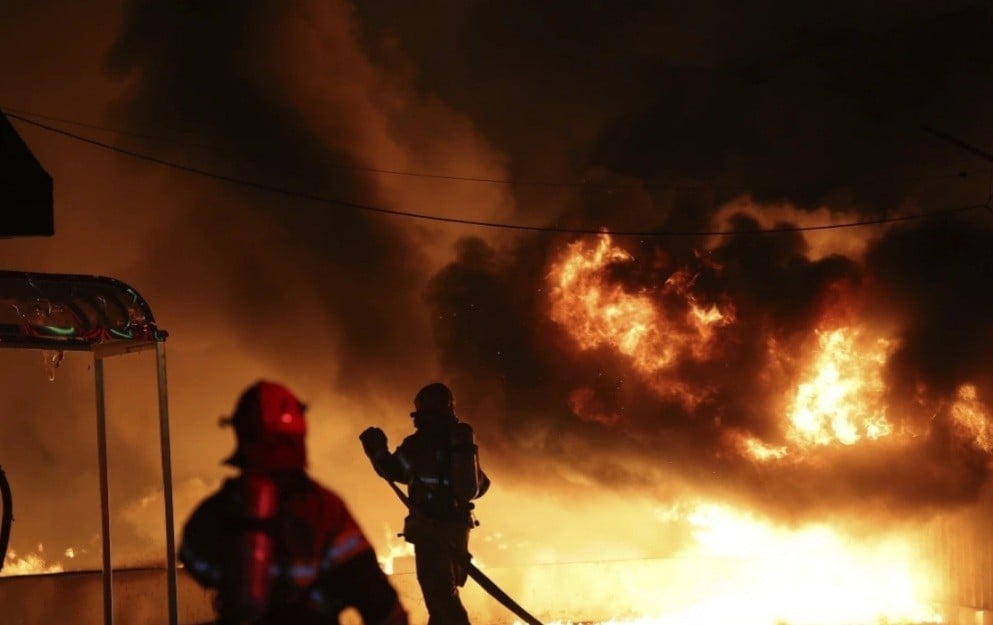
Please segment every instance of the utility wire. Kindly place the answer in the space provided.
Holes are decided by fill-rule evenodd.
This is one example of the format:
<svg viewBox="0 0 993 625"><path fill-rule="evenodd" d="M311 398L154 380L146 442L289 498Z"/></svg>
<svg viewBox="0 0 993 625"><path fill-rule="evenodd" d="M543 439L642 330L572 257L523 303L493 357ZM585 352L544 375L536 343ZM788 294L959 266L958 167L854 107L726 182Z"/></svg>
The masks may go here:
<svg viewBox="0 0 993 625"><path fill-rule="evenodd" d="M606 229L574 228L550 226L537 226L450 217L384 208L366 204L347 201L265 184L197 168L143 153L119 147L53 127L17 114L7 113L8 117L68 138L121 154L181 171L254 189L299 199L381 214L430 221L507 230L562 234L592 235L607 234L614 236L649 237L698 236L730 236L827 230L910 221L933 216L964 212L986 207L985 203L900 216L876 218L843 223L814 226L802 226L747 230L698 230L610 231Z"/></svg>
<svg viewBox="0 0 993 625"><path fill-rule="evenodd" d="M987 151L972 145L962 140L935 129L928 126L922 126L922 130L931 134L943 140L975 154L988 161L993 162L993 154Z"/></svg>
<svg viewBox="0 0 993 625"><path fill-rule="evenodd" d="M468 176L399 170L335 162L326 164L329 168L408 177L517 186L574 187L610 190L665 189L671 186L619 185L587 182L563 181L519 180ZM232 150L217 146L198 142L188 142L172 137L98 125L64 118L45 115L27 110L0 106L0 110L26 115L34 118L57 122L114 134L181 145L187 147L196 147L224 154L234 154ZM696 188L741 189L746 187L733 185L716 187L709 185L684 185L684 187Z"/></svg>
<svg viewBox="0 0 993 625"><path fill-rule="evenodd" d="M718 191L739 191L751 188L747 185L688 183L628 185L577 181L527 180L481 177L400 170L335 162L325 164L328 168L406 177L515 186L549 187L556 188L582 188L602 190L648 190L703 189ZM218 153L230 155L235 153L233 150L205 143L186 141L175 137L99 125L66 118L47 115L23 109L0 106L0 110L7 111L34 118L46 120L119 135L203 149ZM949 173L908 177L900 179L914 181L930 179L965 179L972 175L993 170L975 169ZM874 178L870 175L861 178ZM879 178L889 177L880 174ZM792 185L783 185L786 189Z"/></svg>
<svg viewBox="0 0 993 625"><path fill-rule="evenodd" d="M927 132L947 142L979 156L984 159L993 162L993 154L958 138L926 125L921 127L923 131ZM984 205L989 212L993 213L993 169L990 173L988 194L987 199Z"/></svg>

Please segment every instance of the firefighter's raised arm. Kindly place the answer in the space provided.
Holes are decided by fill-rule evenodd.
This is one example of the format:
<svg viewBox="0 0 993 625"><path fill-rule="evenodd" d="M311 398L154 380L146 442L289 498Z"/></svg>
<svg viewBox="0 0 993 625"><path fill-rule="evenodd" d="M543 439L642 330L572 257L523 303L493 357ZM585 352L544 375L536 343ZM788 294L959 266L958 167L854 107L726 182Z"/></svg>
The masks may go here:
<svg viewBox="0 0 993 625"><path fill-rule="evenodd" d="M389 453L387 435L379 427L369 427L361 433L360 438L364 451L369 458L375 470L380 476L392 481L409 484L411 479L410 472L395 454Z"/></svg>

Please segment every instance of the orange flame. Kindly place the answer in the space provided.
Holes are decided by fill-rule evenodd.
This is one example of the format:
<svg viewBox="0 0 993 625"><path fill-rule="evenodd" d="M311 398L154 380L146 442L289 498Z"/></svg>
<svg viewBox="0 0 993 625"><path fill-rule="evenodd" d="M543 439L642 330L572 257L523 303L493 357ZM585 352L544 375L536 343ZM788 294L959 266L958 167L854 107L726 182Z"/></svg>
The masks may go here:
<svg viewBox="0 0 993 625"><path fill-rule="evenodd" d="M803 454L803 450L830 445L852 445L864 440L873 440L890 436L895 429L887 417L883 368L895 344L887 338L872 337L865 331L850 326L816 330L817 350L800 372L796 386L789 392L784 403L788 445L771 445L754 437L740 434L734 435L743 455L761 462L772 461ZM773 363L789 359L779 353L775 342L770 342Z"/></svg>
<svg viewBox="0 0 993 625"><path fill-rule="evenodd" d="M784 445L770 445L753 437L743 437L740 441L745 455L759 461L779 460L786 457L789 453L788 447Z"/></svg>
<svg viewBox="0 0 993 625"><path fill-rule="evenodd" d="M706 359L711 347L715 328L732 322L733 310L721 310L717 305L701 306L691 291L692 277L688 271L677 271L670 276L657 295L644 291L630 294L624 287L605 278L605 271L609 267L632 262L634 258L626 251L613 245L609 234L602 234L594 242L576 241L552 264L549 272L551 319L565 328L579 347L586 350L608 345L630 359L635 370L652 382L655 389L664 396L674 396L691 405L700 398L672 375L672 368L682 358ZM667 317L656 303L663 297L673 297L685 304L686 313Z"/></svg>
<svg viewBox="0 0 993 625"><path fill-rule="evenodd" d="M677 399L691 408L702 398L703 389L691 388L676 377L674 367L682 359L705 360L715 353L715 329L734 322L733 305L702 307L692 292L692 276L686 269L674 272L655 296L647 291L632 293L605 277L609 268L634 261L629 253L613 244L609 235L603 234L594 241L581 240L570 244L549 270L551 318L565 328L581 350L609 346L629 358L635 370L651 383L660 395ZM804 448L834 444L850 445L865 439L876 439L890 435L894 429L886 415L882 370L894 344L888 339L870 337L867 332L850 326L816 330L816 352L802 372L783 409L787 419L787 438L795 447ZM589 389L575 389L569 399L573 412L585 420L613 423L619 417L599 411ZM789 454L786 446L771 446L754 438L742 438L743 453L758 460L779 459ZM663 298L673 298L685 304L684 313L668 317L656 302Z"/></svg>
<svg viewBox="0 0 993 625"><path fill-rule="evenodd" d="M890 434L893 429L886 417L882 371L892 345L887 339L868 339L860 330L852 328L837 328L832 330L817 330L818 350L810 365L802 375L788 409L789 427L788 434L791 439L803 446L820 446L836 443L851 445L862 439L877 439Z"/></svg>
<svg viewBox="0 0 993 625"><path fill-rule="evenodd" d="M61 572L65 570L61 562L48 562L44 557L45 548L43 544L38 544L36 553L28 553L20 555L14 550L8 550L0 576L9 576L32 575ZM71 558L75 557L75 551L70 547L65 553L66 557Z"/></svg>
<svg viewBox="0 0 993 625"><path fill-rule="evenodd" d="M976 447L987 452L993 452L993 425L988 414L978 396L976 387L971 384L964 384L958 388L956 401L951 405L950 412L953 422L965 436L969 437Z"/></svg>
<svg viewBox="0 0 993 625"><path fill-rule="evenodd" d="M651 588L658 580L646 580L646 587L636 593L626 587L617 593L657 598L642 605L639 613L660 615L607 622L637 625L711 625L725 622L743 625L837 625L874 622L941 622L927 601L935 596L933 564L920 557L923 548L909 531L855 539L826 524L787 529L745 512L710 503L694 505L682 519L691 526L694 543L678 555L680 573L668 583L687 585L671 592ZM548 275L551 319L563 327L581 350L609 347L628 358L633 368L663 396L678 398L691 408L704 391L687 387L677 377L676 365L688 359L709 360L718 355L717 328L735 322L733 305L701 306L693 291L693 276L687 271L675 271L660 289L633 291L609 279L609 269L633 262L633 257L604 234L593 241L575 241L552 263ZM814 332L812 353L799 361L770 341L771 365L764 375L776 387L783 380L791 389L782 396L777 410L783 419L784 444L772 444L741 432L728 431L743 455L762 462L798 457L819 446L852 445L893 435L894 427L887 415L883 370L896 343L865 328L834 324ZM977 400L975 387L964 386L950 412L960 428L982 449L993 450L993 424ZM569 399L573 412L582 419L611 425L619 417L605 412L591 389L575 388ZM692 580L707 580L705 590Z"/></svg>

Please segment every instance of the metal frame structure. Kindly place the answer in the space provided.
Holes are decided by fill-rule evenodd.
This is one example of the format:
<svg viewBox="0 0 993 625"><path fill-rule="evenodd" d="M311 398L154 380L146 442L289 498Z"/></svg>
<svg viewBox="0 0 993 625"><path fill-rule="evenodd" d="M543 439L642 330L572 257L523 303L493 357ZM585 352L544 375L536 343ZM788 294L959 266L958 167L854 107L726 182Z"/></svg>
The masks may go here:
<svg viewBox="0 0 993 625"><path fill-rule="evenodd" d="M54 352L79 351L93 353L96 397L96 434L98 450L100 490L104 624L113 625L113 576L109 498L104 381L104 358L155 349L156 358L161 458L164 501L169 625L178 625L177 578L165 347L166 332L157 327L149 305L133 288L115 279L97 276L0 271L0 349L30 349Z"/></svg>

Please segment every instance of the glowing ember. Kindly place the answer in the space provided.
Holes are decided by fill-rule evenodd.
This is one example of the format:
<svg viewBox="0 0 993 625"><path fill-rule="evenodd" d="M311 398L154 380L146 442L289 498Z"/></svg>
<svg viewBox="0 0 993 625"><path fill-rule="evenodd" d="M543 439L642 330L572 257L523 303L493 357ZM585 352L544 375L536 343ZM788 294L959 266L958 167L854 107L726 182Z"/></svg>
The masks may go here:
<svg viewBox="0 0 993 625"><path fill-rule="evenodd" d="M12 576L40 574L61 572L65 569L60 562L48 563L44 557L44 546L40 543L37 548L37 553L29 553L22 555L13 550L8 550L0 576Z"/></svg>
<svg viewBox="0 0 993 625"><path fill-rule="evenodd" d="M602 234L594 242L578 241L571 244L549 270L551 319L563 326L581 349L592 349L603 346L612 347L630 359L635 370L654 383L654 387L662 394L678 396L687 403L694 403L693 393L671 375L673 366L682 358L704 359L709 352L715 328L732 322L732 310L723 311L715 305L701 306L691 292L692 276L686 271L675 271L656 294L645 291L631 293L605 276L609 267L632 262L634 258L621 248L612 245L610 235ZM683 302L685 311L675 315L666 315L659 303L664 296Z"/></svg>
<svg viewBox="0 0 993 625"><path fill-rule="evenodd" d="M788 411L790 427L788 432L789 438L802 445L827 445L837 442L850 445L864 438L875 439L891 434L893 428L886 418L882 372L891 344L884 339L872 340L866 339L858 329L839 328L834 330L817 332L818 351L810 365L802 376Z"/></svg>
<svg viewBox="0 0 993 625"><path fill-rule="evenodd" d="M953 421L965 435L969 437L978 448L988 452L993 451L993 426L983 404L978 399L976 387L970 384L959 386L956 400L951 407L950 412Z"/></svg>

